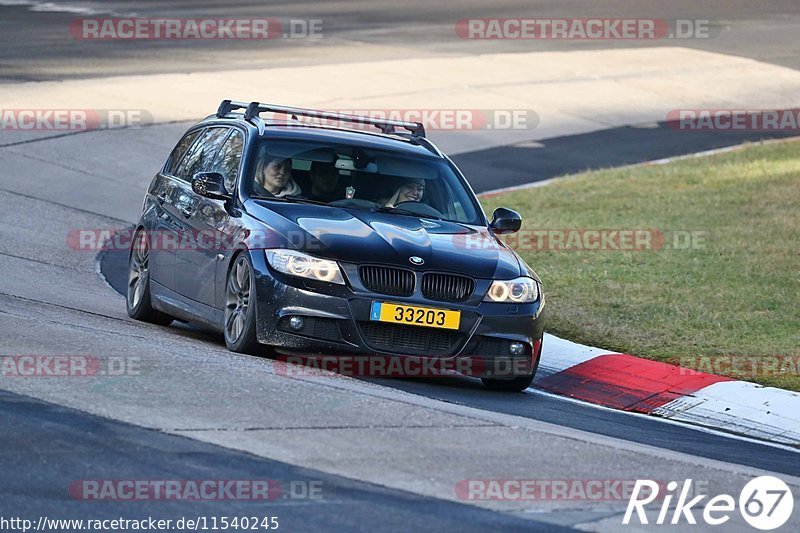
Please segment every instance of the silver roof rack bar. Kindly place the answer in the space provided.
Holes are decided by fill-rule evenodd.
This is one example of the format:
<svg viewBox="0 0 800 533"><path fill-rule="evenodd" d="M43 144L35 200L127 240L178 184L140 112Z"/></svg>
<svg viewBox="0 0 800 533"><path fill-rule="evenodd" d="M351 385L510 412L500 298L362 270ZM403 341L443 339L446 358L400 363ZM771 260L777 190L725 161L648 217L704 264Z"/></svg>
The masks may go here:
<svg viewBox="0 0 800 533"><path fill-rule="evenodd" d="M216 113L217 118L223 118L229 113L238 109L246 109L249 104L248 103L240 102L229 100L223 100L220 104Z"/></svg>
<svg viewBox="0 0 800 533"><path fill-rule="evenodd" d="M411 122L377 118L360 115L354 115L318 110L303 108L283 106L253 102L247 103L238 101L222 100L216 115L220 118L237 109L246 109L244 118L249 121L263 112L272 112L286 114L295 118L301 116L372 125L380 129L383 133L390 134L395 132L395 128L402 128L409 131L415 137L425 138L425 128L420 122Z"/></svg>

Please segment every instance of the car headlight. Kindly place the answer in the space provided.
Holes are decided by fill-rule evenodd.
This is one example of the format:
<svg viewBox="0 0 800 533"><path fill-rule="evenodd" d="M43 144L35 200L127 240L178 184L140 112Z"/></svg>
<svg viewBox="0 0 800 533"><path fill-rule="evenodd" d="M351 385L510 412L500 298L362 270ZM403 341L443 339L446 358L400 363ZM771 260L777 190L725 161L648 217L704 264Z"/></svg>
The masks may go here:
<svg viewBox="0 0 800 533"><path fill-rule="evenodd" d="M528 303L535 302L539 296L538 283L531 278L525 277L521 277L511 280L497 280L492 283L484 300L490 302L523 303Z"/></svg>
<svg viewBox="0 0 800 533"><path fill-rule="evenodd" d="M337 262L318 258L297 251L278 249L275 250L265 250L267 259L272 268L282 273L292 276L305 278L332 283L345 284Z"/></svg>

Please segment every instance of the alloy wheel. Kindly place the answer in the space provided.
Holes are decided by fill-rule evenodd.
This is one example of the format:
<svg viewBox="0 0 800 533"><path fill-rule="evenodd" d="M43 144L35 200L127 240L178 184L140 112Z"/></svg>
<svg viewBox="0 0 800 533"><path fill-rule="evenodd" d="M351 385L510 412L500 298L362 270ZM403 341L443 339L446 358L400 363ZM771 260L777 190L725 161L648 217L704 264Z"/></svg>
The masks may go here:
<svg viewBox="0 0 800 533"><path fill-rule="evenodd" d="M225 328L225 332L230 342L237 342L244 331L251 308L251 272L249 262L241 255L236 261L229 275L226 290Z"/></svg>
<svg viewBox="0 0 800 533"><path fill-rule="evenodd" d="M129 308L135 309L140 304L149 279L149 245L145 232L141 232L137 234L136 240L131 250L129 265L129 275L127 295Z"/></svg>

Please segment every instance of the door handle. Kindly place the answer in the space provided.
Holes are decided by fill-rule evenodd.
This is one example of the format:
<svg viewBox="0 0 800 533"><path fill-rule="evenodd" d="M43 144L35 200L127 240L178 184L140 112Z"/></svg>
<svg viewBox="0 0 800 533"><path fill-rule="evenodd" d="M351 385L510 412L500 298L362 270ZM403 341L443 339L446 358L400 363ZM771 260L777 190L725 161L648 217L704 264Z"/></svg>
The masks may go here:
<svg viewBox="0 0 800 533"><path fill-rule="evenodd" d="M188 219L189 218L194 214L194 210L189 208L180 208L180 211L184 217Z"/></svg>
<svg viewBox="0 0 800 533"><path fill-rule="evenodd" d="M156 200L158 201L159 205L163 205L166 201L167 199L166 197L163 193L156 196Z"/></svg>

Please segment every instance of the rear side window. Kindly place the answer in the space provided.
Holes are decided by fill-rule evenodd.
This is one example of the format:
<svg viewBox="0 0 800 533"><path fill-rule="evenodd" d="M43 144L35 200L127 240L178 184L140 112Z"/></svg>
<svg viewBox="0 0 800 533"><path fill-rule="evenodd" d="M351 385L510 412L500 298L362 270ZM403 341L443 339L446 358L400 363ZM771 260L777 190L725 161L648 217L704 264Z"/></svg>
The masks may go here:
<svg viewBox="0 0 800 533"><path fill-rule="evenodd" d="M173 175L188 182L196 173L210 170L213 166L215 157L230 130L227 128L219 127L217 128L210 128L204 131L199 138L186 153L178 165Z"/></svg>
<svg viewBox="0 0 800 533"><path fill-rule="evenodd" d="M200 130L191 132L184 136L173 150L169 157L166 167L166 173L169 175L174 175L179 163L189 148L196 139L200 133Z"/></svg>

